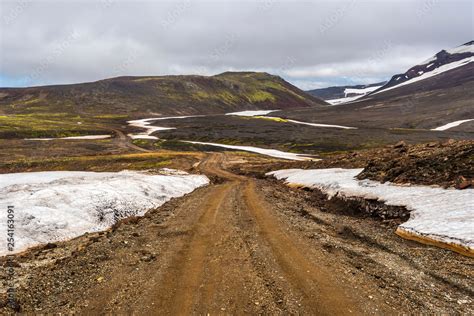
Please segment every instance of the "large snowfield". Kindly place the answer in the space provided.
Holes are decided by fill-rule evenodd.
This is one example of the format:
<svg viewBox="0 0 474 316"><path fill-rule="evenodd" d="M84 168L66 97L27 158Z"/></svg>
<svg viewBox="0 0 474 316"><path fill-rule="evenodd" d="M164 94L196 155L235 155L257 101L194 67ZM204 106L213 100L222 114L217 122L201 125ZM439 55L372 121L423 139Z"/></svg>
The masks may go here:
<svg viewBox="0 0 474 316"><path fill-rule="evenodd" d="M474 250L474 190L469 189L465 190L445 189L437 187L423 186L405 186L388 183L381 183L369 180L359 180L354 177L363 169L317 169L313 170L291 169L275 171L268 174L291 184L320 189L330 197L337 195L347 197L359 197L379 200L388 205L404 206L411 211L410 219L399 226L399 229L415 235L444 243L457 245Z"/></svg>
<svg viewBox="0 0 474 316"><path fill-rule="evenodd" d="M7 231L7 206L14 205L15 227L14 231L15 245L14 252L20 252L29 247L45 243L65 240L79 236L87 232L95 232L104 230L112 226L117 220L130 216L142 216L149 210L160 206L172 198L182 196L201 186L207 185L209 181L207 177L200 175L192 175L167 171L166 175L132 171L112 172L82 172L62 171L0 174L0 206L5 219L0 221L0 234L6 238L0 238L0 255L8 254L6 241Z"/></svg>

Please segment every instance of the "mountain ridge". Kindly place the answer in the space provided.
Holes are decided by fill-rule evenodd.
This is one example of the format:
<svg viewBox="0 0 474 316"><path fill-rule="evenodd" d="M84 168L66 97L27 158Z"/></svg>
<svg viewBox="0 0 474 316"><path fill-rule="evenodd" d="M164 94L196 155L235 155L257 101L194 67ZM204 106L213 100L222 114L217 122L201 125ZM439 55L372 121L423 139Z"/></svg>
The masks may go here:
<svg viewBox="0 0 474 316"><path fill-rule="evenodd" d="M279 77L265 73L253 72L227 72L213 76L185 75L163 76L123 76L99 80L94 82L62 85L54 85L20 88L0 88L0 111L6 114L44 112L42 113L67 111L96 114L121 113L141 115L145 113L174 114L202 114L231 112L236 110L305 107L326 105L326 102L308 94Z"/></svg>
<svg viewBox="0 0 474 316"><path fill-rule="evenodd" d="M466 43L451 49L443 49L430 58L419 64L413 66L404 73L396 74L383 86L367 95L368 96L380 93L389 90L397 88L404 85L411 84L415 82L420 81L433 76L436 76L450 70L465 66L474 61L474 41L470 41Z"/></svg>

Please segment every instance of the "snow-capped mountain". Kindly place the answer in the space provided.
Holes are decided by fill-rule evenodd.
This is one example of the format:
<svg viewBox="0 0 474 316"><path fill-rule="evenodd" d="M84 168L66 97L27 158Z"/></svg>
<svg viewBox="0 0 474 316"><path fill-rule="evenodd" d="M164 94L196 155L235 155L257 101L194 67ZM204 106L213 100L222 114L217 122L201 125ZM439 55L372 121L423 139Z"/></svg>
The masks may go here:
<svg viewBox="0 0 474 316"><path fill-rule="evenodd" d="M404 73L395 75L385 85L371 93L369 95L377 94L381 92L390 90L424 80L425 79L433 77L450 70L464 66L474 61L474 40L451 49L442 50L432 57L419 64L414 66Z"/></svg>

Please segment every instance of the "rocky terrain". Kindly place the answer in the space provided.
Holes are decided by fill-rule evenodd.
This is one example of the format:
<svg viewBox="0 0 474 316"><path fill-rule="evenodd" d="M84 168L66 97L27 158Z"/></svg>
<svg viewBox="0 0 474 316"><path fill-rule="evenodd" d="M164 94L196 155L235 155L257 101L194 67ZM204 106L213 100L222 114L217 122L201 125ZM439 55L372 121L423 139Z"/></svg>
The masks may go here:
<svg viewBox="0 0 474 316"><path fill-rule="evenodd" d="M310 169L337 168L364 168L358 178L375 180L381 182L389 182L403 184L436 185L443 187L451 187L462 189L470 187L474 178L474 141L464 140L455 141L451 139L446 141L415 144L408 144L403 141L380 148L356 151L351 151L338 154L326 155L323 160L317 161L287 162L279 162L261 165L257 163L249 164L245 166L239 166L239 170L233 170L244 174L264 177L265 173L273 170L293 168Z"/></svg>
<svg viewBox="0 0 474 316"><path fill-rule="evenodd" d="M429 185L439 185L445 187L455 187L461 189L469 187L473 184L474 176L474 141L458 141L451 140L442 143L436 142L409 146L402 142L395 145L393 148L380 150L367 163L363 171L358 177L360 179L370 179L382 182L405 183Z"/></svg>

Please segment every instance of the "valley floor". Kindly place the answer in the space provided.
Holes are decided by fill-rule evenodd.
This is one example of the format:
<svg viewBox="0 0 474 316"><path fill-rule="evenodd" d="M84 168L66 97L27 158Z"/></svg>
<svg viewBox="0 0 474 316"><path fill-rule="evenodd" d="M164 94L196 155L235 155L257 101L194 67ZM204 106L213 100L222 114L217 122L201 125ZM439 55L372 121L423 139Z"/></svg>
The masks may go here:
<svg viewBox="0 0 474 316"><path fill-rule="evenodd" d="M467 314L474 313L473 292L470 286L474 281L473 259L444 250L401 239L394 234L397 223L338 214L337 208L313 192L289 188L275 180L261 179L235 172L242 161L248 165L245 156L231 153L204 154L194 168L208 176L214 183L181 198L174 199L143 217L125 220L108 231L82 236L71 241L39 247L17 256L16 276L20 285L16 293L21 311L27 313L134 314L343 314L458 313ZM4 306L0 312L7 313L10 309Z"/></svg>

